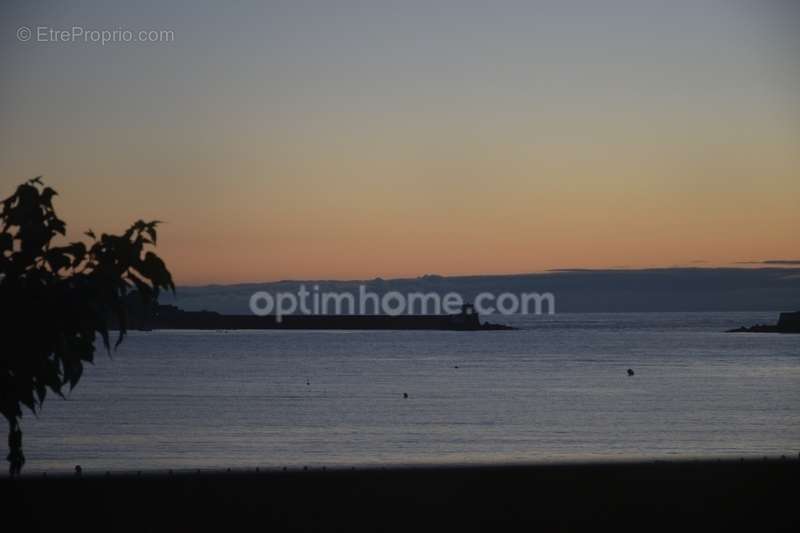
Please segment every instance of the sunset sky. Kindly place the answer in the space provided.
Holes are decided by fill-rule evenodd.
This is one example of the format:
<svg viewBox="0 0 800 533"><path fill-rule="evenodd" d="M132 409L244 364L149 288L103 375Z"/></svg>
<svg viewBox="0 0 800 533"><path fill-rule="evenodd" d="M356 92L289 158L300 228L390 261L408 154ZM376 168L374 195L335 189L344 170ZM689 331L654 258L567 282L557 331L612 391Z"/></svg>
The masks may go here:
<svg viewBox="0 0 800 533"><path fill-rule="evenodd" d="M5 1L0 8L0 193L5 198L20 181L39 175L60 192L57 207L75 239L87 228L116 233L138 218L163 219L159 249L180 284L227 283L291 278L342 279L449 274L517 273L569 267L594 268L733 264L740 261L799 258L800 244L800 5L787 1L599 2L428 1L424 2L73 2ZM21 28L173 30L173 42L20 42L16 33Z"/></svg>

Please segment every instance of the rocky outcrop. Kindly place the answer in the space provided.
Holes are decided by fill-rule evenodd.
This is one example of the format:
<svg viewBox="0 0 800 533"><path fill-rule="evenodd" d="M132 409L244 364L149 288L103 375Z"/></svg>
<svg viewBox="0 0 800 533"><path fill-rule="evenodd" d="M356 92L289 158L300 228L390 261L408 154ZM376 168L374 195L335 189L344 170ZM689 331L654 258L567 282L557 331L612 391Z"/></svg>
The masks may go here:
<svg viewBox="0 0 800 533"><path fill-rule="evenodd" d="M730 330L727 332L772 333L800 333L800 311L795 312L786 312L780 314L777 324L773 325L760 324L748 327L742 327Z"/></svg>

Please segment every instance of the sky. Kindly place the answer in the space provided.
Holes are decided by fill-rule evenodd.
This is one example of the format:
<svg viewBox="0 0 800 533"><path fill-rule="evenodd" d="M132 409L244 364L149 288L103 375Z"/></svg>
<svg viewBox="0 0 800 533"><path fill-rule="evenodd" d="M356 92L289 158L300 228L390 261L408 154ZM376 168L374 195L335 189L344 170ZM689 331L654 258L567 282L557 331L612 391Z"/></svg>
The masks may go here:
<svg viewBox="0 0 800 533"><path fill-rule="evenodd" d="M729 265L752 261L799 259L800 251L800 6L788 0L745 1L603 2L415 1L151 2L11 0L0 6L0 195L7 196L19 182L41 174L60 193L56 206L74 240L86 230L118 233L138 218L163 220L158 248L180 285L294 279L337 279L537 272L557 268L628 268ZM173 37L151 42L92 42L89 31L169 31ZM86 37L55 41L49 31L81 29ZM32 29L31 40L19 39L21 27Z"/></svg>

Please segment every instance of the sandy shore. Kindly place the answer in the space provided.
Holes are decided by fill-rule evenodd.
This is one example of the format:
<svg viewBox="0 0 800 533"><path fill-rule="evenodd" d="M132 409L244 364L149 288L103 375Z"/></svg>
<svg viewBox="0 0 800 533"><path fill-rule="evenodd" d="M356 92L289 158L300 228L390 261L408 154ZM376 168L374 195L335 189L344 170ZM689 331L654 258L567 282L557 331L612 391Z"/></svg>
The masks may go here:
<svg viewBox="0 0 800 533"><path fill-rule="evenodd" d="M796 530L800 522L797 506L797 485L800 480L800 461L796 458L765 461L704 461L557 465L393 468L201 473L58 476L0 480L0 490L6 517L13 508L26 531L60 530L65 527L109 531L174 531L268 529L275 531L418 531L422 526L465 531L489 531L501 528L535 528L547 531L589 531L601 525L627 530L694 530L717 531L746 528L756 531Z"/></svg>

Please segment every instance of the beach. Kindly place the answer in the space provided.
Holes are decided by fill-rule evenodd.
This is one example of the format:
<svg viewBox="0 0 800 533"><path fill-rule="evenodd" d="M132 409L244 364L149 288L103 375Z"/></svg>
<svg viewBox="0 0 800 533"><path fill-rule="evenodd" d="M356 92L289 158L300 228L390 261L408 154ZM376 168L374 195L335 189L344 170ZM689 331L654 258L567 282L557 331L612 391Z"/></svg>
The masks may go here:
<svg viewBox="0 0 800 533"><path fill-rule="evenodd" d="M549 531L594 531L601 527L633 531L727 530L788 531L797 528L796 484L800 470L798 456L742 461L627 462L574 464L392 468L350 468L192 472L188 471L103 474L27 476L17 480L0 479L0 492L5 508L21 520L21 531L51 531L62 528L103 531L215 531L255 529L278 531L415 531L422 529L465 531L491 531L501 529L523 529Z"/></svg>

